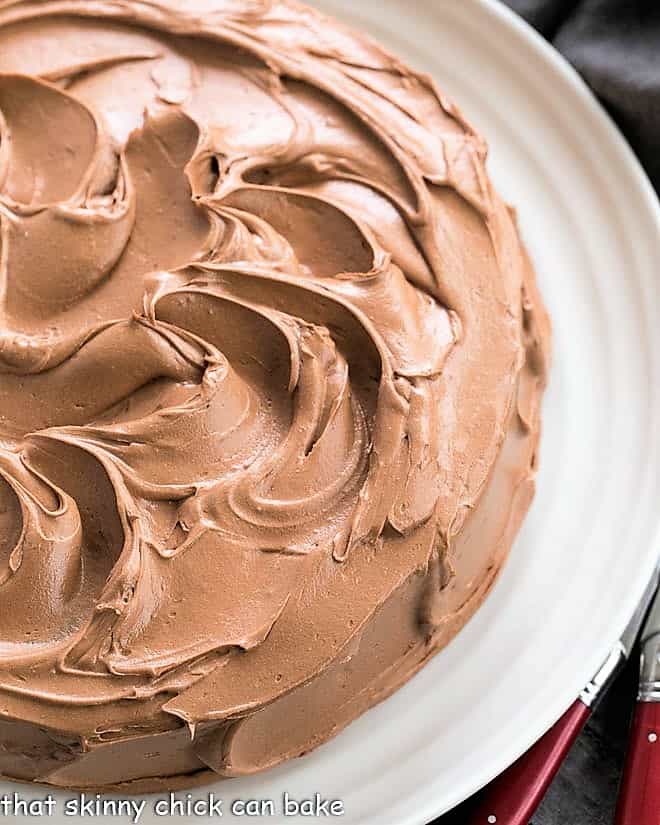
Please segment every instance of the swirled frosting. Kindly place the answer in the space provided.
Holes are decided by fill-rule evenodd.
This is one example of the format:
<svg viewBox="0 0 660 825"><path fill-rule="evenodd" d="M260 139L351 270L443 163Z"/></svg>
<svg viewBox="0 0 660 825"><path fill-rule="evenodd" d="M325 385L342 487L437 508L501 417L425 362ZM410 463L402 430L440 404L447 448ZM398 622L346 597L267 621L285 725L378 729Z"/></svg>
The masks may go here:
<svg viewBox="0 0 660 825"><path fill-rule="evenodd" d="M486 144L427 76L414 72L369 40L289 0L0 0L0 774L67 787L151 790L255 771L310 750L401 684L454 635L477 606L494 578L531 498L548 335L547 322L511 212L494 191L485 170Z"/></svg>

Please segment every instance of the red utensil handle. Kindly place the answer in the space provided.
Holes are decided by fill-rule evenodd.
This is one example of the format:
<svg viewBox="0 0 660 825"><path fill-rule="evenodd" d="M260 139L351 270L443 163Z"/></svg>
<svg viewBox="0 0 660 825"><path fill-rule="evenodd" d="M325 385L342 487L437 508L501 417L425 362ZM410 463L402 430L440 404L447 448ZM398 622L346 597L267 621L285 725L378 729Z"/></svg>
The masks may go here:
<svg viewBox="0 0 660 825"><path fill-rule="evenodd" d="M592 712L582 701L577 700L550 730L516 762L487 787L477 810L467 825L527 825L562 763L568 751ZM644 825L640 821L635 825Z"/></svg>
<svg viewBox="0 0 660 825"><path fill-rule="evenodd" d="M660 825L660 704L656 702L638 702L634 715L623 778L620 791L615 821L617 825Z"/></svg>

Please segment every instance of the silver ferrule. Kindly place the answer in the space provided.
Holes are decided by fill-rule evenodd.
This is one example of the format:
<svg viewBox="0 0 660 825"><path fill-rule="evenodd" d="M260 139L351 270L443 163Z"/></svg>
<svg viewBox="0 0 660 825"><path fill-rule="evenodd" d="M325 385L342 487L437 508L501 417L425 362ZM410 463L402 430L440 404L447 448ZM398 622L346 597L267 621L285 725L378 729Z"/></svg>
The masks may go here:
<svg viewBox="0 0 660 825"><path fill-rule="evenodd" d="M660 702L660 633L651 636L645 640L642 646L640 674L640 680L638 700L642 702Z"/></svg>
<svg viewBox="0 0 660 825"><path fill-rule="evenodd" d="M579 698L588 707L592 707L600 696L611 683L625 662L627 657L625 648L621 642L618 642L609 655L599 670L582 691Z"/></svg>

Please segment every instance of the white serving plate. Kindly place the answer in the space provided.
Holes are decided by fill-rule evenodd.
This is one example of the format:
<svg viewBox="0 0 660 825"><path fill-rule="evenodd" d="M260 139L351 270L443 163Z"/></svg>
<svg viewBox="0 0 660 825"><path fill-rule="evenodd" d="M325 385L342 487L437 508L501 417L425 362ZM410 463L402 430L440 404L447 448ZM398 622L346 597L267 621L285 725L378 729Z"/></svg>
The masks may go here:
<svg viewBox="0 0 660 825"><path fill-rule="evenodd" d="M260 776L221 783L193 792L197 799L212 791L226 799L274 799L279 804L284 791L299 799L315 794L344 800L346 825L423 825L475 792L525 751L565 710L600 663L628 620L660 551L658 503L660 499L660 207L633 154L582 82L559 55L514 15L492 0L316 0L316 5L364 29L419 68L430 71L490 140L490 170L501 192L517 207L523 234L532 254L554 325L554 364L545 409L538 496L493 593L462 633L406 686L313 754ZM312 821L277 816L255 819L233 817L227 809L222 821L271 823ZM0 793L19 791L23 798L43 798L47 791L4 783ZM61 805L73 794L58 794L58 813L51 821L69 822ZM150 800L139 823L158 823ZM129 821L105 816L92 821Z"/></svg>

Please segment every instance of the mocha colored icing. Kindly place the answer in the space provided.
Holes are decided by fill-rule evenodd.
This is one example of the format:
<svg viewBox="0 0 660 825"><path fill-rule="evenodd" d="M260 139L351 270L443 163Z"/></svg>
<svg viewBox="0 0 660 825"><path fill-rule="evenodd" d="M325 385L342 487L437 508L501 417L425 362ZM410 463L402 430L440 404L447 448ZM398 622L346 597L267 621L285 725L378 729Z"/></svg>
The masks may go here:
<svg viewBox="0 0 660 825"><path fill-rule="evenodd" d="M369 40L289 0L211 0L189 3L130 0L0 0L0 774L62 786L152 790L254 771L310 750L401 684L456 633L482 599L499 568L531 498L549 327L514 221L485 174L486 145L428 77L413 72Z"/></svg>

